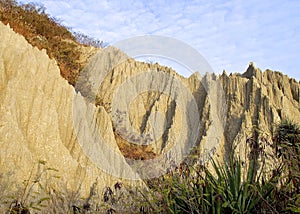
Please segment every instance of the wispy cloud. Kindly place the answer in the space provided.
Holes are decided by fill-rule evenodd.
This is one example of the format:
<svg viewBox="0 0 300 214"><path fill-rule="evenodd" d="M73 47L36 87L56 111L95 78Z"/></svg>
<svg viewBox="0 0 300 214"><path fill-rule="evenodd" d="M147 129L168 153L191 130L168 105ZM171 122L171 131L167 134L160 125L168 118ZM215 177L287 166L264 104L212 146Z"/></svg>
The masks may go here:
<svg viewBox="0 0 300 214"><path fill-rule="evenodd" d="M82 32L105 41L111 44L123 39L135 36L148 34L170 36L183 41L197 49L210 63L216 72L220 72L224 69L230 72L243 72L250 61L254 61L258 67L263 69L270 68L274 70L279 70L291 76L300 80L300 74L298 70L300 66L299 54L300 46L300 0L268 0L264 1L254 0L243 1L239 0L218 0L208 1L196 0L186 1L176 0L172 1L162 0L147 1L95 0L82 1L78 0L37 0L45 5L48 13L63 20L64 24ZM25 0L21 2L30 2Z"/></svg>

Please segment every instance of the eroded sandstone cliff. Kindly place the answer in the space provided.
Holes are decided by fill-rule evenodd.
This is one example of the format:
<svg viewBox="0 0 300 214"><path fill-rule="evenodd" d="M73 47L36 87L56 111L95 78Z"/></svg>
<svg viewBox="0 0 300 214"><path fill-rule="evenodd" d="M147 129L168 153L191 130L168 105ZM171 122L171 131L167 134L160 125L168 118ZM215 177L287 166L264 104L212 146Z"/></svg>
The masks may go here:
<svg viewBox="0 0 300 214"><path fill-rule="evenodd" d="M58 182L66 184L69 189L79 189L86 195L90 187L97 179L100 189L111 185L119 180L118 176L139 180L146 172L149 177L158 168L146 161L154 159L161 161L168 168L172 157L176 161L187 154L194 144L203 149L198 161L207 161L209 154L218 154L220 158L227 156L235 145L238 145L237 151L243 159L247 159L248 146L245 140L250 137L256 138L260 135L271 138L276 124L282 119L290 119L300 124L299 82L277 72L268 71L262 72L251 63L244 74L233 74L228 76L225 72L219 76L208 74L202 76L195 74L188 78L184 78L168 67L135 61L113 47L101 50L95 55L82 73L74 89L60 75L59 69L54 60L50 60L45 51L40 51L28 44L23 37L13 32L9 27L0 23L0 173L9 175L9 180L17 183L11 189L17 190L23 181L28 178L33 167L40 161L46 161L49 166L57 169L56 175L61 176ZM97 145L101 135L101 144Z"/></svg>
<svg viewBox="0 0 300 214"><path fill-rule="evenodd" d="M111 186L121 179L117 176L113 176L109 169L105 171L90 160L84 153L77 140L79 135L89 141L87 133L77 134L74 124L74 120L81 126L85 125L85 131L97 123L103 137L108 145L116 154L120 153L114 138L110 119L102 107L86 104L80 94L76 94L74 88L64 79L60 75L59 68L54 60L50 60L45 51L41 51L33 47L20 35L12 31L9 27L0 23L0 123L0 162L1 184L5 183L5 192L22 192L24 187L22 184L24 180L32 179L40 173L38 168L41 163L58 171L53 171L43 180L62 191L77 191L81 194L87 195L93 183L98 182L100 192L106 186ZM113 170L123 173L130 173L130 167L126 167L126 161L121 158L117 159L112 156L111 160L101 159L105 165L113 166ZM92 120L88 121L78 115L73 115L73 100L81 103L80 110L81 114L92 114Z"/></svg>

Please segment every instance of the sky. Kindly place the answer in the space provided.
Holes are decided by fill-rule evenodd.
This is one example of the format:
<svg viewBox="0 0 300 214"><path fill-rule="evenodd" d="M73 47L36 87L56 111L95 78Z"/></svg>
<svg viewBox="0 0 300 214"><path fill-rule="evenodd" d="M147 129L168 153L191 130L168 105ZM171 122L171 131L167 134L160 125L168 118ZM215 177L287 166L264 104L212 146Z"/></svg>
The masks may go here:
<svg viewBox="0 0 300 214"><path fill-rule="evenodd" d="M191 0L187 1L181 0L144 0L140 1L130 0L56 0L20 0L24 3L34 2L43 4L47 8L46 12L52 16L60 19L64 25L112 45L117 42L137 36L150 35L167 36L181 41L196 49L209 63L216 73L221 73L224 69L228 73L243 73L251 62L263 70L268 69L282 72L300 81L300 0L212 0L208 1L200 0Z"/></svg>

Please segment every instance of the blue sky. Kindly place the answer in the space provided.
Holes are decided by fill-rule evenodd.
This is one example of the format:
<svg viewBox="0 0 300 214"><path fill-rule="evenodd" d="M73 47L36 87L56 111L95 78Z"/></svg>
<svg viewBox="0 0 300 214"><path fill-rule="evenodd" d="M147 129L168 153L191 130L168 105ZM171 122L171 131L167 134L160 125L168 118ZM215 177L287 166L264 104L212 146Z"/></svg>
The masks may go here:
<svg viewBox="0 0 300 214"><path fill-rule="evenodd" d="M144 1L124 0L51 0L23 0L20 2L36 2L41 3L47 8L46 12L53 16L62 20L65 25L111 44L130 37L145 35L158 35L171 37L182 41L193 47L203 55L211 65L215 72L220 73L225 69L227 73L244 72L250 61L254 62L256 66L264 70L268 68L272 70L280 71L300 81L300 0L267 0L263 1L255 0L213 0L209 1L199 0L184 1L148 0Z"/></svg>

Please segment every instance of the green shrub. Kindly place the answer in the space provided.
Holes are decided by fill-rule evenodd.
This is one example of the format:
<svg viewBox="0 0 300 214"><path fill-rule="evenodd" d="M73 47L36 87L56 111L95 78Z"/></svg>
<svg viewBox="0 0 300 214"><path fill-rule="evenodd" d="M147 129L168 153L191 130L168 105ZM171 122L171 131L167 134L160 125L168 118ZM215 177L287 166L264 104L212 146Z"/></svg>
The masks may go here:
<svg viewBox="0 0 300 214"><path fill-rule="evenodd" d="M211 159L210 163L211 167L196 165L190 166L184 164L160 178L152 179L147 181L151 191L143 194L148 208L152 213L300 213L300 191L299 193L300 177L300 130L297 125L289 121L283 121L277 127L272 145L274 149L273 152L274 157L280 158L282 162L270 169L271 175L264 174L265 160L264 148L257 142L252 139L247 141L250 145L251 150L248 157L250 162L246 164L234 155L234 150L231 154L229 160L224 163ZM257 162L260 156L261 162Z"/></svg>
<svg viewBox="0 0 300 214"><path fill-rule="evenodd" d="M281 182L281 187L276 196L277 203L278 209L285 208L280 211L287 213L293 212L300 213L300 129L298 125L289 120L285 120L280 123L277 128L276 133L274 137L274 147L276 154L281 160L283 164L282 169L283 178Z"/></svg>

